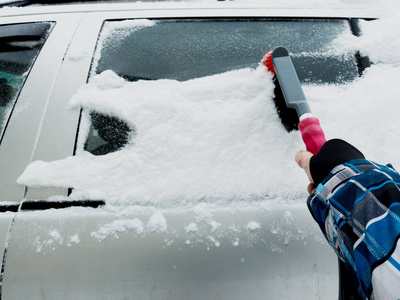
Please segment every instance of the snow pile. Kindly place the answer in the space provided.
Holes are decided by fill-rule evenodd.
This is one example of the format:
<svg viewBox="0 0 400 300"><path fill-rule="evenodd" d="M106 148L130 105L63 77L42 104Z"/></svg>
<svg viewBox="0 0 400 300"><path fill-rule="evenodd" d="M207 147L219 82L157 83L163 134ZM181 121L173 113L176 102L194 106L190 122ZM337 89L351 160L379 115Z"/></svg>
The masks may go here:
<svg viewBox="0 0 400 300"><path fill-rule="evenodd" d="M280 123L272 101L273 87L271 75L261 66L255 70L245 69L183 82L169 80L126 82L110 71L103 72L82 88L71 101L72 106L78 108L82 107L120 118L136 129L136 134L130 144L120 151L97 157L84 152L77 156L54 162L35 162L29 166L18 182L32 186L50 185L75 188L74 198L106 199L113 203L148 204L166 206L212 200L252 199L270 194L282 194L282 183L287 179L287 171L293 167L293 150L302 147L298 133L287 134ZM284 194L294 197L302 186L294 182L285 187ZM297 169L298 176L303 174Z"/></svg>
<svg viewBox="0 0 400 300"><path fill-rule="evenodd" d="M255 222L256 221L251 221L251 223L250 221L246 227L248 230L253 231L254 231L261 228L259 223Z"/></svg>
<svg viewBox="0 0 400 300"><path fill-rule="evenodd" d="M150 231L155 232L166 232L168 227L167 224L165 217L160 213L154 213L150 218L147 225Z"/></svg>
<svg viewBox="0 0 400 300"><path fill-rule="evenodd" d="M91 236L97 240L100 241L104 240L106 237L111 236L117 238L119 237L118 233L124 232L128 230L132 230L139 234L143 233L144 231L144 226L142 221L136 218L134 219L120 219L116 220L111 223L105 225L98 229L98 230L91 233Z"/></svg>
<svg viewBox="0 0 400 300"><path fill-rule="evenodd" d="M120 118L137 130L129 144L122 150L103 156L94 156L81 150L76 156L53 162L35 162L28 166L17 182L32 187L44 186L73 187L74 191L71 197L77 199L106 199L108 204L121 205L147 205L161 207L189 206L207 202L226 204L238 201L253 202L271 199L298 201L303 201L307 178L293 161L295 153L304 147L298 132L287 133L280 123L272 100L273 94L272 78L262 65L255 69L244 69L183 82L168 80L127 82L110 71L95 76L87 85L83 86L71 101L71 107L95 111ZM376 4L378 13L384 17L378 21L365 21L361 23L363 36L336 40L332 47L352 51L360 50L375 63L362 77L347 85L304 85L304 90L314 114L319 118L328 139L338 137L345 139L357 147L369 158L381 163L390 162L400 170L400 142L397 136L400 125L400 84L400 58L398 32L400 23L396 18L400 5L391 1L382 1ZM157 230L167 229L161 218L156 218L154 225ZM115 224L117 230L138 225L134 224ZM140 26L153 26L143 21Z"/></svg>

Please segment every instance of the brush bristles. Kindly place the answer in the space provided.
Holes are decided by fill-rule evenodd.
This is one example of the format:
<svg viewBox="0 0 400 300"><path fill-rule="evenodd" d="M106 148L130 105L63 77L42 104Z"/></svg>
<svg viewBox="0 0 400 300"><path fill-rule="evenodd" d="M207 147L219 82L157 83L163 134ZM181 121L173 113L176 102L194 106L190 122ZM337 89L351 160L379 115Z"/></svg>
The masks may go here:
<svg viewBox="0 0 400 300"><path fill-rule="evenodd" d="M275 74L275 70L272 62L272 51L271 51L267 53L264 57L262 61L263 65L267 67L268 70L274 74Z"/></svg>

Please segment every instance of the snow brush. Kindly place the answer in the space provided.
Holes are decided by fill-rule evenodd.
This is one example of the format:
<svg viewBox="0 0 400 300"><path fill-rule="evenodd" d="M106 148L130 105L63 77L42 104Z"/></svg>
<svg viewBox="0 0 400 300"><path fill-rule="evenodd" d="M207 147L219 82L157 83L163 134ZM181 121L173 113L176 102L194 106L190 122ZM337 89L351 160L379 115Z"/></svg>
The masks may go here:
<svg viewBox="0 0 400 300"><path fill-rule="evenodd" d="M320 149L326 141L323 131L317 118L312 115L311 110L308 104L288 51L285 47L278 47L264 56L262 63L266 66L268 70L274 74L275 94L274 100L281 120L287 131L290 131L298 128L300 131L307 150L315 155Z"/></svg>
<svg viewBox="0 0 400 300"><path fill-rule="evenodd" d="M287 131L299 129L307 150L314 154L318 153L320 149L326 141L323 131L317 118L312 115L298 78L287 49L283 47L278 47L264 56L262 63L266 66L268 70L274 74L273 78L275 86L274 90L275 94L274 101L283 125ZM361 299L356 288L352 284L351 276L343 262L338 258L339 270L339 300L354 299Z"/></svg>

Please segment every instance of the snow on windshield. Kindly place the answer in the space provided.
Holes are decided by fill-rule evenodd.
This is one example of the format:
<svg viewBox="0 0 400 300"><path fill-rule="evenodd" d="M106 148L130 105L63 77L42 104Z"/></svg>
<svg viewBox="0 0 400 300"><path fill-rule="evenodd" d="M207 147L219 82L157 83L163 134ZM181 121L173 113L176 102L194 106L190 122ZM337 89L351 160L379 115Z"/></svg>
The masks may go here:
<svg viewBox="0 0 400 300"><path fill-rule="evenodd" d="M183 82L169 80L126 82L109 70L95 76L91 82L83 87L71 101L71 105L76 108L82 107L119 118L136 129L136 134L124 149L104 156L94 156L85 152L58 162L34 162L19 180L35 186L50 185L76 188L75 197L103 199L109 201L146 204L174 205L178 203L195 203L199 201L243 199L276 195L283 193L291 197L297 194L300 186L282 186L292 162L291 150L301 147L296 133L287 134L281 125L272 102L273 89L272 76L261 66L255 70L245 69Z"/></svg>
<svg viewBox="0 0 400 300"><path fill-rule="evenodd" d="M71 101L71 108L90 110L117 117L136 129L136 133L122 150L102 156L94 156L82 150L82 141L77 155L60 161L48 162L38 161L31 163L17 182L33 187L44 186L73 187L74 191L70 197L77 199L105 199L110 204L149 205L163 207L189 206L203 202L229 203L237 201L251 202L273 199L297 202L304 201L307 180L301 169L296 166L293 157L297 151L304 148L299 132L287 133L280 123L272 100L273 94L272 76L261 65L255 69L243 69L182 82L167 80L127 82L110 71L94 76L88 84L82 87ZM360 50L375 63L362 77L347 85L308 85L303 87L313 112L319 119L328 139L339 137L348 141L360 149L367 158L382 163L391 163L400 170L399 144L397 134L399 126L400 98L400 55L397 50L399 42L396 34L400 22L388 12L381 20L361 23L365 35L338 41L336 46L353 51Z"/></svg>

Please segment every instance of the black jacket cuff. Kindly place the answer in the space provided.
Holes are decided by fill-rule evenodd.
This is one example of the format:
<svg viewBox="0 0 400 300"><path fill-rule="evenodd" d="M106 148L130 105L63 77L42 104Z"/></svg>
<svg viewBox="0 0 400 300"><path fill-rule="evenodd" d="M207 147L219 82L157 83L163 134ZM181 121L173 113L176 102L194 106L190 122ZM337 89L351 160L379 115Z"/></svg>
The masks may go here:
<svg viewBox="0 0 400 300"><path fill-rule="evenodd" d="M332 139L325 143L317 154L311 157L310 164L310 169L311 175L314 181L315 188L329 173L336 166L344 163L354 159L365 159L364 155L357 149L355 147L344 141L339 139Z"/></svg>

